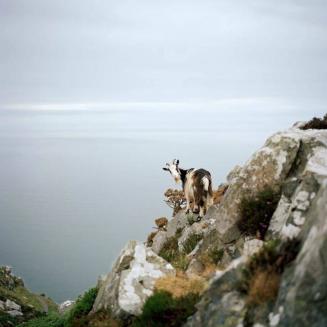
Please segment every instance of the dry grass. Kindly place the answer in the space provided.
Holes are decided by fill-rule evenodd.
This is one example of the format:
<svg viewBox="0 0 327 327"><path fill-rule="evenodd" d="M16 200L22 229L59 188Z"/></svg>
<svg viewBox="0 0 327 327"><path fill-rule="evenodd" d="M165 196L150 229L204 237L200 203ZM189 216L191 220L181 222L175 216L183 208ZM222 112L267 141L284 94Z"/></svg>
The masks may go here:
<svg viewBox="0 0 327 327"><path fill-rule="evenodd" d="M178 272L176 276L168 276L160 278L156 281L155 289L159 291L166 291L170 293L175 298L179 298L187 295L191 293L197 294L201 295L208 285L205 279L199 276L188 276L182 272Z"/></svg>
<svg viewBox="0 0 327 327"><path fill-rule="evenodd" d="M252 278L249 285L248 300L248 304L256 304L258 305L274 299L277 297L280 283L281 275L274 271L264 270L258 270Z"/></svg>
<svg viewBox="0 0 327 327"><path fill-rule="evenodd" d="M223 197L226 192L228 188L228 185L224 184L220 185L217 190L213 191L213 200L214 204L218 204L222 201Z"/></svg>

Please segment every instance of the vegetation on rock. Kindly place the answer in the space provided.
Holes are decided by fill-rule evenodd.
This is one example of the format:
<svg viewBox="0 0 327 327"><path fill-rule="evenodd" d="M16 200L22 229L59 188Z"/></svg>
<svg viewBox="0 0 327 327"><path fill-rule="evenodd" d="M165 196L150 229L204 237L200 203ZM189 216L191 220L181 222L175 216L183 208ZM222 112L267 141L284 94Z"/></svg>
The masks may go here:
<svg viewBox="0 0 327 327"><path fill-rule="evenodd" d="M268 241L259 252L252 256L245 269L243 269L243 276L237 288L248 295L248 301L251 303L260 304L275 299L278 293L280 277L286 266L292 262L296 257L299 251L300 242L295 239L283 243L278 240Z"/></svg>
<svg viewBox="0 0 327 327"><path fill-rule="evenodd" d="M199 295L191 293L185 296L178 298L174 298L169 292L159 291L154 293L151 297L149 297L144 305L142 314L133 321L132 327L176 327L180 326L185 322L187 318L195 312L195 305L199 299Z"/></svg>
<svg viewBox="0 0 327 327"><path fill-rule="evenodd" d="M315 117L305 124L301 129L305 130L310 129L327 129L327 114L325 114L325 116L321 119L322 118L317 118Z"/></svg>
<svg viewBox="0 0 327 327"><path fill-rule="evenodd" d="M164 193L165 199L166 197L165 201L167 205L173 209L173 216L174 216L181 210L185 208L186 204L186 199L182 190L170 189L169 189Z"/></svg>
<svg viewBox="0 0 327 327"><path fill-rule="evenodd" d="M183 244L183 250L185 254L188 254L192 252L199 242L201 239L202 241L203 236L199 234L193 233L192 234L191 233Z"/></svg>
<svg viewBox="0 0 327 327"><path fill-rule="evenodd" d="M66 324L68 326L87 326L88 324L88 319L87 315L91 310L95 301L97 295L98 289L96 288L91 288L91 289L84 293L84 295L79 297L76 302L76 303L73 308L69 311Z"/></svg>
<svg viewBox="0 0 327 327"><path fill-rule="evenodd" d="M207 283L205 279L199 276L194 275L188 276L184 273L179 273L175 276L167 276L160 278L156 281L155 288L158 291L164 291L168 292L175 298L183 297L191 293L199 294L200 296L207 287Z"/></svg>
<svg viewBox="0 0 327 327"><path fill-rule="evenodd" d="M260 239L264 239L265 234L269 226L269 223L274 212L276 208L280 198L280 193L271 188L267 186L256 194L254 195L245 195L241 200L239 205L240 219L237 224L238 227L241 232L246 235L255 236Z"/></svg>

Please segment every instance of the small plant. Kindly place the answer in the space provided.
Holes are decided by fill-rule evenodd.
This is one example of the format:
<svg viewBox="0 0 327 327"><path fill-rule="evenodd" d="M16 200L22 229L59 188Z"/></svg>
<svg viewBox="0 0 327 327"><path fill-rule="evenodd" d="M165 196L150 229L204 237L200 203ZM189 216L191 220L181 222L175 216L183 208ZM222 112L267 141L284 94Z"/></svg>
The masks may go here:
<svg viewBox="0 0 327 327"><path fill-rule="evenodd" d="M257 270L253 277L251 279L249 283L248 300L248 304L253 305L257 305L273 300L277 297L280 283L281 275L272 269L270 270Z"/></svg>
<svg viewBox="0 0 327 327"><path fill-rule="evenodd" d="M301 129L305 130L310 129L327 129L327 114L325 114L325 115L322 119L318 118L315 117L305 124Z"/></svg>
<svg viewBox="0 0 327 327"><path fill-rule="evenodd" d="M264 239L265 234L269 226L270 221L273 214L277 206L278 202L280 198L280 192L275 192L271 187L266 187L253 196L244 196L241 200L239 207L240 220L238 221L237 225L240 231L246 235L256 236L260 239Z"/></svg>
<svg viewBox="0 0 327 327"><path fill-rule="evenodd" d="M97 295L98 289L96 288L91 288L91 289L84 293L84 295L78 298L75 305L69 312L67 320L67 326L87 326L88 324L88 320L87 316L88 314L91 310L95 301Z"/></svg>
<svg viewBox="0 0 327 327"><path fill-rule="evenodd" d="M165 243L160 252L159 251L159 256L160 256L164 259L169 262L171 262L174 260L178 253L178 241L177 237L170 237Z"/></svg>
<svg viewBox="0 0 327 327"><path fill-rule="evenodd" d="M224 253L224 249L219 247L220 246L215 246L211 248L210 247L208 254L209 257L212 263L214 263L216 265L222 260Z"/></svg>
<svg viewBox="0 0 327 327"><path fill-rule="evenodd" d="M132 327L175 327L182 326L188 317L192 315L195 311L195 305L199 299L199 295L191 293L186 296L175 299L170 293L163 291L158 291L148 298L144 305L142 313L140 317L136 318L132 324Z"/></svg>
<svg viewBox="0 0 327 327"><path fill-rule="evenodd" d="M178 229L175 236L168 239L159 253L159 257L160 256L164 259L169 262L177 269L184 270L182 271L186 270L189 262L189 260L185 255L185 254L180 252L178 246L178 239L180 236L179 234L181 233Z"/></svg>
<svg viewBox="0 0 327 327"><path fill-rule="evenodd" d="M248 295L248 300L249 304L260 304L275 299L278 293L281 276L286 266L292 262L296 257L299 251L300 242L297 240L292 240L282 243L278 240L268 242L264 245L260 252L252 256L245 269L243 269L242 276L237 287L242 292Z"/></svg>
<svg viewBox="0 0 327 327"><path fill-rule="evenodd" d="M186 241L185 241L183 245L183 249L186 254L188 254L192 252L199 242L203 237L202 235L193 233L194 234L190 234Z"/></svg>
<svg viewBox="0 0 327 327"><path fill-rule="evenodd" d="M173 209L173 216L174 216L181 210L185 208L186 204L186 200L184 194L185 193L181 190L168 189L164 194L166 199L165 200L166 204Z"/></svg>

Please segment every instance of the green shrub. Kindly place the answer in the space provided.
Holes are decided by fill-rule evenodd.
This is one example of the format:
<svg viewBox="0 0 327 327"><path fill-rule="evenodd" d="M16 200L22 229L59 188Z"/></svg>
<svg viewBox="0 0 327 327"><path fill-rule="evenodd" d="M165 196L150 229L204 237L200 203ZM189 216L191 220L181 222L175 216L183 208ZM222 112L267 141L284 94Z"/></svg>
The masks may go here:
<svg viewBox="0 0 327 327"><path fill-rule="evenodd" d="M61 316L57 313L49 313L51 314L42 317L33 319L19 325L17 326L20 327L65 327L65 317Z"/></svg>
<svg viewBox="0 0 327 327"><path fill-rule="evenodd" d="M69 311L66 325L67 327L74 326L72 327L79 326L87 326L88 324L88 319L87 315L91 310L95 301L97 295L98 289L96 288L91 288L91 289L84 293L84 295L79 297L76 302L76 303L73 308Z"/></svg>
<svg viewBox="0 0 327 327"><path fill-rule="evenodd" d="M256 236L261 239L264 239L265 234L269 226L270 221L273 214L277 206L278 202L280 198L280 192L275 192L271 187L266 187L253 196L249 196L247 195L242 198L239 207L240 220L238 221L237 225L240 231L246 235Z"/></svg>
<svg viewBox="0 0 327 327"><path fill-rule="evenodd" d="M194 234L190 234L186 241L184 242L183 247L184 252L187 254L191 253L194 249L200 240L202 240L203 236L198 234L192 233Z"/></svg>
<svg viewBox="0 0 327 327"><path fill-rule="evenodd" d="M132 324L132 327L177 327L182 325L186 320L190 316L195 312L195 305L199 299L199 295L192 293L180 298L173 298L171 294L163 291L160 291L155 293L150 297L145 302L141 316L135 319Z"/></svg>
<svg viewBox="0 0 327 327"><path fill-rule="evenodd" d="M210 247L208 254L209 257L213 264L214 263L216 265L220 262L223 257L224 253L224 249L219 247L220 246L215 246L211 248Z"/></svg>

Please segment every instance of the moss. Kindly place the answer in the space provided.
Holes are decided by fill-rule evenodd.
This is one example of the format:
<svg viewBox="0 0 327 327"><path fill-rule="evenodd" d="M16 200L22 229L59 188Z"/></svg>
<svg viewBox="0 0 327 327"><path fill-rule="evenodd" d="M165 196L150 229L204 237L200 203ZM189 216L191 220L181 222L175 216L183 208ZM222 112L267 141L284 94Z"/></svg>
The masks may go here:
<svg viewBox="0 0 327 327"><path fill-rule="evenodd" d="M267 230L272 216L276 208L280 198L280 192L278 192L269 187L265 187L265 188L254 195L245 195L241 200L239 207L240 220L238 221L237 225L239 229L243 234L247 235L256 236L261 239L264 239L265 234Z"/></svg>
<svg viewBox="0 0 327 327"><path fill-rule="evenodd" d="M189 235L189 236L186 240L183 245L183 249L186 254L188 254L192 252L199 242L201 239L202 241L203 236L198 234L193 233Z"/></svg>
<svg viewBox="0 0 327 327"><path fill-rule="evenodd" d="M144 305L143 310L141 316L135 319L132 324L133 327L173 327L182 326L188 317L192 315L195 311L195 305L199 299L199 295L191 293L186 296L178 298L174 298L170 293L162 291L158 291L160 292L155 292L152 296L148 298Z"/></svg>

